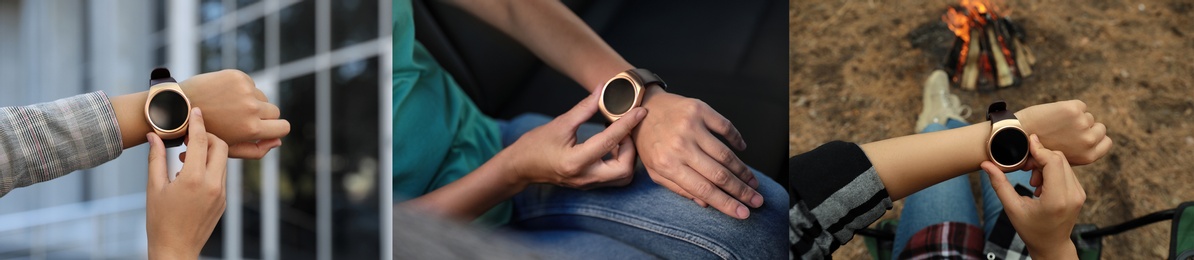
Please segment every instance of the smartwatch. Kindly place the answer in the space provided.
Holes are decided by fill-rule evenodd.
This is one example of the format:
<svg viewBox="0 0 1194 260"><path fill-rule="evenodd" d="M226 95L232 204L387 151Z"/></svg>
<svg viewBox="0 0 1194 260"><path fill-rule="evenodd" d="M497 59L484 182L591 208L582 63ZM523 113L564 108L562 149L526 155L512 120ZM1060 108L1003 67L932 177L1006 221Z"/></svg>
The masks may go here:
<svg viewBox="0 0 1194 260"><path fill-rule="evenodd" d="M617 120L624 114L632 109L641 105L645 93L648 87L653 84L657 84L664 89L668 88L663 80L653 73L646 69L637 68L625 71L618 74L606 82L599 97L599 108L603 115L612 122Z"/></svg>
<svg viewBox="0 0 1194 260"><path fill-rule="evenodd" d="M1029 154L1028 146L1029 148L1028 134L1023 128L1019 120L1015 116L1013 112L1007 110L1007 106L1005 102L1001 101L996 101L990 105L988 109L987 118L991 123L992 129L986 143L988 155L988 159L996 164L1004 173L1016 170L1022 167L1025 163Z"/></svg>
<svg viewBox="0 0 1194 260"><path fill-rule="evenodd" d="M150 87L144 108L145 117L153 130L163 141L166 147L175 147L182 144L183 137L187 133L191 104L179 85L166 68L155 68L150 75Z"/></svg>

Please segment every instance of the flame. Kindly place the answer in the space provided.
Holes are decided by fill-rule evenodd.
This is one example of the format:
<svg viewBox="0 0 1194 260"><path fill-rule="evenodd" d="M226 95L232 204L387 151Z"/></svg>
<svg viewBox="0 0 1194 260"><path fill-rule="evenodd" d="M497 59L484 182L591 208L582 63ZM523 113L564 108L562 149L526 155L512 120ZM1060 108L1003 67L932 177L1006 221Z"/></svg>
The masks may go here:
<svg viewBox="0 0 1194 260"><path fill-rule="evenodd" d="M1002 0L961 0L958 6L947 8L947 12L943 14L941 19L946 23L949 28L963 43L959 57L959 64L964 63L967 58L971 34L971 29L976 27L981 28L986 26L988 21L997 21L1002 16L1007 15L1011 11L1005 12L998 7L1002 5ZM1012 56L1010 50L1002 47L1007 44L1002 36L997 36L1000 46L1001 51L1009 58ZM985 38L987 36L981 33L981 37Z"/></svg>

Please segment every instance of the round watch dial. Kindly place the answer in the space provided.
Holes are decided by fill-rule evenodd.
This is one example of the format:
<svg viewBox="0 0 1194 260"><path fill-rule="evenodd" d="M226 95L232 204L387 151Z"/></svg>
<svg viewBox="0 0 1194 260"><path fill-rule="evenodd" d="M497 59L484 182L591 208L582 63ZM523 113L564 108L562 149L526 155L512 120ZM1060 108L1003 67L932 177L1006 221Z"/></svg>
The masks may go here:
<svg viewBox="0 0 1194 260"><path fill-rule="evenodd" d="M996 163L1006 166L1011 166L1019 164L1025 159L1028 154L1028 139L1026 134L1021 129L1008 127L1000 129L993 135L990 145L990 153Z"/></svg>
<svg viewBox="0 0 1194 260"><path fill-rule="evenodd" d="M636 97L635 89L632 82L627 79L622 78L618 78L610 81L604 88L603 97L604 106L609 113L616 115L620 115L625 113L631 109Z"/></svg>
<svg viewBox="0 0 1194 260"><path fill-rule="evenodd" d="M186 122L188 113L187 102L180 93L171 90L157 92L152 98L149 105L148 112L149 119L155 127L164 131L170 131L179 129Z"/></svg>

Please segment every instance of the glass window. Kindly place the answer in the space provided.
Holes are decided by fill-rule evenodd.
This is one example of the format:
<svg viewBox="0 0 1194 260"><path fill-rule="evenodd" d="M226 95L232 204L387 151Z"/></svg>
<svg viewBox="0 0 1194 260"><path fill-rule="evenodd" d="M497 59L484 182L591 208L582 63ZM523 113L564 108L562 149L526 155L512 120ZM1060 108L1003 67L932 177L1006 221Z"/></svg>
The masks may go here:
<svg viewBox="0 0 1194 260"><path fill-rule="evenodd" d="M153 61L154 66L161 67L165 67L168 60L168 46L165 45L155 48L153 56Z"/></svg>
<svg viewBox="0 0 1194 260"><path fill-rule="evenodd" d="M239 8L242 8L249 5L260 2L260 0L238 0L237 3Z"/></svg>
<svg viewBox="0 0 1194 260"><path fill-rule="evenodd" d="M222 16L225 12L225 8L222 0L199 0L200 2L199 6L200 10L200 23L205 23L210 21L215 20Z"/></svg>
<svg viewBox="0 0 1194 260"><path fill-rule="evenodd" d="M332 201L333 259L377 259L380 251L379 198L379 137L379 105L377 101L379 95L378 58L372 58L347 63L332 69L332 182Z"/></svg>
<svg viewBox="0 0 1194 260"><path fill-rule="evenodd" d="M315 1L309 0L294 4L280 11L279 15L280 25L280 44L279 48L280 52L280 65L303 58L314 55L316 42L315 35Z"/></svg>
<svg viewBox="0 0 1194 260"><path fill-rule="evenodd" d="M264 57L265 53L264 42L264 18L258 19L240 26L237 31L236 46L237 59L236 57L237 68L247 73L251 73L264 68Z"/></svg>
<svg viewBox="0 0 1194 260"><path fill-rule="evenodd" d="M332 48L335 49L374 39L378 37L378 1L366 0L341 0L339 1L332 1L332 22L331 26L332 30Z"/></svg>
<svg viewBox="0 0 1194 260"><path fill-rule="evenodd" d="M280 204L280 259L303 259L315 256L317 236L316 229L317 216L316 209L316 136L316 78L314 73L279 82L280 97L277 103L281 111L281 117L289 121L292 127L291 132L283 141L283 145L279 149L279 161L278 186Z"/></svg>
<svg viewBox="0 0 1194 260"><path fill-rule="evenodd" d="M200 70L203 72L209 72L218 70L224 67L221 52L221 35L215 35L205 39L201 42L199 47L200 55L199 54L200 62Z"/></svg>

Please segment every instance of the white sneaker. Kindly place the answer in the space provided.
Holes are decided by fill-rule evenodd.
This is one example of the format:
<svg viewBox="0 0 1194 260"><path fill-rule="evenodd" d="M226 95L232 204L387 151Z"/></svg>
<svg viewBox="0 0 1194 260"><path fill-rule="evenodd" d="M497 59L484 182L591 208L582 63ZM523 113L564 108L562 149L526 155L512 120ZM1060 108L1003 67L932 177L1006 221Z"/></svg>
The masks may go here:
<svg viewBox="0 0 1194 260"><path fill-rule="evenodd" d="M920 134L929 124L934 123L945 125L948 119L953 119L964 123L968 122L964 119L970 116L971 112L970 107L961 105L957 96L950 93L950 86L947 74L941 70L935 70L929 77L924 84L923 97L923 107L916 124L916 132Z"/></svg>

